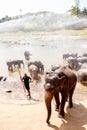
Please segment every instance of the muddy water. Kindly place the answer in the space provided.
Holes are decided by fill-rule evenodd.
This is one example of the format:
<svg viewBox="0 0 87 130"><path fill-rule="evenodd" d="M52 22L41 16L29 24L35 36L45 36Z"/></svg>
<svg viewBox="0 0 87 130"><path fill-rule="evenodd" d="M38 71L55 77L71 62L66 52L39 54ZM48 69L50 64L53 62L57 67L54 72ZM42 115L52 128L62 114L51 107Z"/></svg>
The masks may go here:
<svg viewBox="0 0 87 130"><path fill-rule="evenodd" d="M6 62L10 60L22 59L25 60L24 57L24 53L27 49L29 51L31 55L30 57L30 61L41 60L45 67L45 69L49 69L51 65L56 64L61 64L62 62L62 55L65 53L78 53L78 55L80 55L85 52L87 52L87 40L85 39L78 38L66 37L60 37L54 40L51 40L53 39L46 41L48 40L44 38L44 40L42 41L39 39L34 40L36 39L31 39L31 41L29 41L29 44L25 42L24 44L7 44L6 41L3 45L1 42L0 47L0 73L3 74L7 74L8 72L8 71L7 67Z"/></svg>

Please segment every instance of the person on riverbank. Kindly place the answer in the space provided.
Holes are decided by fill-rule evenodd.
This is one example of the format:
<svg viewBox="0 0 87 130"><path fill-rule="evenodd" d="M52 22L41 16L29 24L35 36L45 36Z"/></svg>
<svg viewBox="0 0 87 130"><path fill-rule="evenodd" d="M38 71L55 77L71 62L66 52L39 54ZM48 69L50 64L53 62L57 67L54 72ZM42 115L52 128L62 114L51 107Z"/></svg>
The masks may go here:
<svg viewBox="0 0 87 130"><path fill-rule="evenodd" d="M20 79L24 82L24 86L28 93L27 97L28 95L30 100L31 97L30 86L29 84L31 81L31 77L29 76L27 76L26 72L22 78L20 75Z"/></svg>

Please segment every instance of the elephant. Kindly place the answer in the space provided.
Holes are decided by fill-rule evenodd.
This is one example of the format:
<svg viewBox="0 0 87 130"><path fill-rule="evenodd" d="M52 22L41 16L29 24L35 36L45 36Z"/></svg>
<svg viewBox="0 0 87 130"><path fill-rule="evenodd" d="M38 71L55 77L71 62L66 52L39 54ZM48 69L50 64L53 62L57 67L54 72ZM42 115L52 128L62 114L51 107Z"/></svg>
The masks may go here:
<svg viewBox="0 0 87 130"><path fill-rule="evenodd" d="M25 58L26 60L30 60L30 54L28 50L27 49L24 53Z"/></svg>
<svg viewBox="0 0 87 130"><path fill-rule="evenodd" d="M33 64L31 64L28 69L30 73L30 74L33 79L34 80L38 79L38 67Z"/></svg>
<svg viewBox="0 0 87 130"><path fill-rule="evenodd" d="M83 53L82 57L83 55L83 57L87 57L87 53Z"/></svg>
<svg viewBox="0 0 87 130"><path fill-rule="evenodd" d="M82 68L84 69L80 69L77 73L77 77L78 81L79 82L85 86L87 86L87 68Z"/></svg>
<svg viewBox="0 0 87 130"><path fill-rule="evenodd" d="M87 63L87 57L81 56L77 58L77 61L83 64L83 63Z"/></svg>
<svg viewBox="0 0 87 130"><path fill-rule="evenodd" d="M76 71L80 69L81 65L81 63L76 60L78 59L75 58L71 58L73 59L68 59L68 67L69 65L70 69L75 70L76 70Z"/></svg>
<svg viewBox="0 0 87 130"><path fill-rule="evenodd" d="M63 59L65 59L65 60L70 57L75 58L77 58L77 53L72 53L74 54L63 54Z"/></svg>
<svg viewBox="0 0 87 130"><path fill-rule="evenodd" d="M45 81L44 88L45 92L44 96L45 100L45 104L47 109L47 116L46 123L50 124L50 120L49 122L51 115L51 104L53 97L54 97L56 104L56 110L59 110L59 117L64 117L65 114L64 111L65 104L68 98L69 98L69 107L72 108L73 106L72 98L76 85L77 81L77 77L73 71L67 67L65 66L61 66L60 68L54 71L46 72L45 77ZM61 102L60 99L59 92L61 95Z"/></svg>
<svg viewBox="0 0 87 130"><path fill-rule="evenodd" d="M29 66L33 64L33 65L37 66L38 70L38 73L43 74L44 72L44 66L41 61L33 61L35 62L30 62L28 65L28 69L29 67Z"/></svg>
<svg viewBox="0 0 87 130"><path fill-rule="evenodd" d="M52 71L56 71L55 70L60 68L60 65L52 65L51 68Z"/></svg>
<svg viewBox="0 0 87 130"><path fill-rule="evenodd" d="M80 67L84 66L82 65L87 63L87 57L80 56L76 58L72 58L68 59L68 64L71 69L78 71L80 69L82 68Z"/></svg>
<svg viewBox="0 0 87 130"><path fill-rule="evenodd" d="M21 68L21 64L24 68L24 64L23 60L16 60L12 61L7 61L8 70L13 72L14 71L16 66L19 68Z"/></svg>

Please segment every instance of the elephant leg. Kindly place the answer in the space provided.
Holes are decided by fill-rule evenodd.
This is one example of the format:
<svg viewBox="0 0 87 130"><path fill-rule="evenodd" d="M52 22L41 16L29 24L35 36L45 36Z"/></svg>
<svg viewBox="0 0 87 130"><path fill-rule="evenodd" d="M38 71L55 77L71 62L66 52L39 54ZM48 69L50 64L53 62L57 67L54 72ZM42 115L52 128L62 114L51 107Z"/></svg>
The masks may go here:
<svg viewBox="0 0 87 130"><path fill-rule="evenodd" d="M56 104L56 109L54 110L58 110L60 105L59 92L55 92L57 93L54 93L54 97Z"/></svg>
<svg viewBox="0 0 87 130"><path fill-rule="evenodd" d="M18 67L21 68L21 64L18 64Z"/></svg>
<svg viewBox="0 0 87 130"><path fill-rule="evenodd" d="M61 94L62 98L61 96L61 101L59 109L59 115L60 119L62 117L64 117L65 113L64 114L64 109L66 100L66 96L63 94Z"/></svg>
<svg viewBox="0 0 87 130"><path fill-rule="evenodd" d="M47 116L46 123L50 124L50 120L49 122L51 115L51 103L53 96L52 92L50 91L46 91L45 89L45 102L47 110Z"/></svg>
<svg viewBox="0 0 87 130"><path fill-rule="evenodd" d="M13 67L11 66L13 65L9 66L9 70L13 72Z"/></svg>
<svg viewBox="0 0 87 130"><path fill-rule="evenodd" d="M72 97L74 92L75 86L75 84L71 90L70 89L69 96L69 108L72 108L73 106Z"/></svg>
<svg viewBox="0 0 87 130"><path fill-rule="evenodd" d="M8 70L10 71L10 66L8 66Z"/></svg>

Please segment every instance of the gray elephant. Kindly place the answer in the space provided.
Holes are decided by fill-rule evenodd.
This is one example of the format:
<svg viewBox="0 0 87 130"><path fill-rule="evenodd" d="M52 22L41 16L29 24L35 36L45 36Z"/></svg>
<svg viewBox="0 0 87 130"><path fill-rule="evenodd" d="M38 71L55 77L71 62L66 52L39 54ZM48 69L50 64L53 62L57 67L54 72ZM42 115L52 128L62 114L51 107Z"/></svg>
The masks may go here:
<svg viewBox="0 0 87 130"><path fill-rule="evenodd" d="M26 60L30 60L30 53L27 49L24 53L25 58Z"/></svg>
<svg viewBox="0 0 87 130"><path fill-rule="evenodd" d="M52 65L51 68L52 71L56 71L55 70L60 68L60 65Z"/></svg>
<svg viewBox="0 0 87 130"><path fill-rule="evenodd" d="M34 65L37 66L38 70L39 75L40 74L43 74L44 72L44 66L41 61L33 61L35 62L30 62L28 65L28 69L30 65Z"/></svg>
<svg viewBox="0 0 87 130"><path fill-rule="evenodd" d="M63 59L65 60L70 57L75 58L77 58L77 53L74 53L70 54L63 54Z"/></svg>
<svg viewBox="0 0 87 130"><path fill-rule="evenodd" d="M12 72L14 72L15 68L16 67L21 68L23 66L24 68L24 64L23 60L16 60L12 61L7 61L8 70Z"/></svg>
<svg viewBox="0 0 87 130"><path fill-rule="evenodd" d="M79 82L84 85L87 86L87 68L82 68L84 69L80 69L77 73L78 82Z"/></svg>
<svg viewBox="0 0 87 130"><path fill-rule="evenodd" d="M38 70L37 66L36 66L33 64L31 64L28 69L32 78L34 79L32 80L37 80L38 78Z"/></svg>
<svg viewBox="0 0 87 130"><path fill-rule="evenodd" d="M75 74L72 70L67 67L63 66L64 67L61 67L55 71L47 72L45 75L45 82L44 86L45 92L45 102L47 110L47 116L46 123L50 124L50 120L49 122L51 115L51 104L53 97L54 97L56 104L56 110L59 110L59 117L64 117L65 113L64 115L64 110L65 104L68 98L69 98L69 106L70 108L73 107L72 97L74 92L75 87L77 82L77 78ZM61 95L61 100L60 102L59 96L59 92Z"/></svg>
<svg viewBox="0 0 87 130"><path fill-rule="evenodd" d="M76 70L76 71L80 69L81 65L77 60L76 58L71 58L73 59L68 59L68 65L70 69L75 70Z"/></svg>

